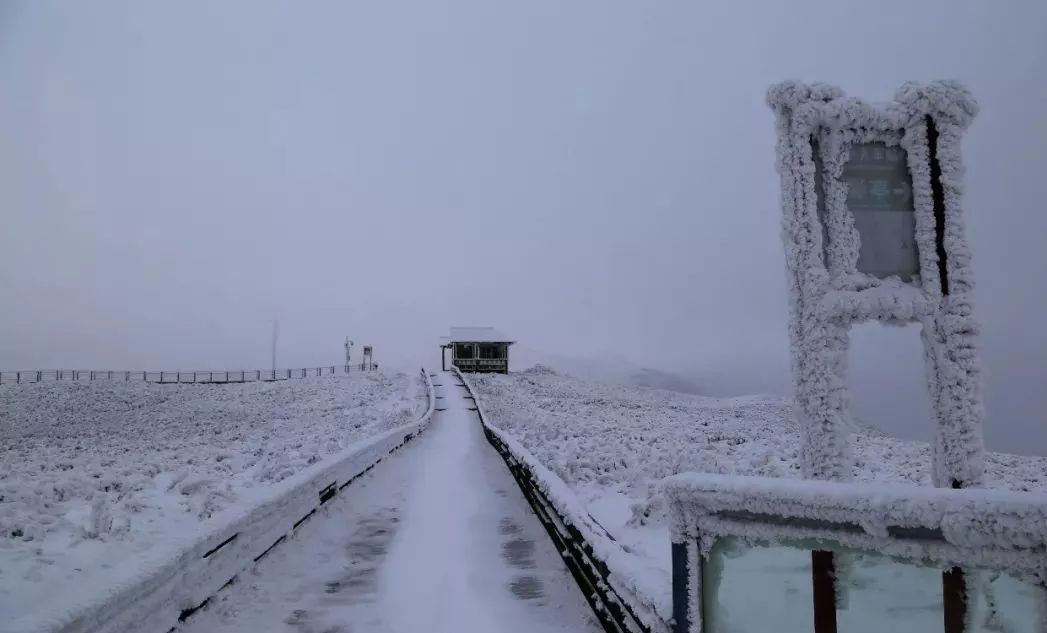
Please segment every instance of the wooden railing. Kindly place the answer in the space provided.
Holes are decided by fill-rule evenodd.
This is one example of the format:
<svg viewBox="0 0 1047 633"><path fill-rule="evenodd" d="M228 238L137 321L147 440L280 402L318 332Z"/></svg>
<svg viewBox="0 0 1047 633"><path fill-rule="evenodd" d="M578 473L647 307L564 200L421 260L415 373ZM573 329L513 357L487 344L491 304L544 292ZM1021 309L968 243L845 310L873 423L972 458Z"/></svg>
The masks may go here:
<svg viewBox="0 0 1047 633"><path fill-rule="evenodd" d="M586 534L598 529L609 541L614 539L587 513L583 523L577 515L568 514L568 504L558 507L556 502L565 503L562 493L554 498L548 493L553 475L541 480L534 469L537 460L519 445L511 446L505 432L493 426L487 418L477 393L463 373L459 371L460 384L468 390L468 397L477 405L474 409L488 441L502 457L519 487L521 492L543 526L606 633L661 633L667 629L661 624L657 628L647 625L632 608L637 605L616 589L608 563L598 555L591 542L587 541ZM567 486L560 481L560 486Z"/></svg>
<svg viewBox="0 0 1047 633"><path fill-rule="evenodd" d="M452 362L461 369L465 371L472 369L479 369L502 370L508 367L508 359L467 359L457 358Z"/></svg>

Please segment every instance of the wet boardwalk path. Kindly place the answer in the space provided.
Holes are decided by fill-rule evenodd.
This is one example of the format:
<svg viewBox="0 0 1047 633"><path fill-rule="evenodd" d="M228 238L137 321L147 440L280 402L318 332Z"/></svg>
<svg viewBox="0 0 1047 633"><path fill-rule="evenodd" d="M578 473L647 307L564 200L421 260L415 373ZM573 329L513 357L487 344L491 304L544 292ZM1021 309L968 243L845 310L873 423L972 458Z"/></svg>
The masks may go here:
<svg viewBox="0 0 1047 633"><path fill-rule="evenodd" d="M597 633L600 629L584 599L502 461L487 442L466 391L452 373L436 375L438 411L429 430L338 495L288 543L280 547L179 628L186 632L278 631L296 633L526 632L561 631Z"/></svg>

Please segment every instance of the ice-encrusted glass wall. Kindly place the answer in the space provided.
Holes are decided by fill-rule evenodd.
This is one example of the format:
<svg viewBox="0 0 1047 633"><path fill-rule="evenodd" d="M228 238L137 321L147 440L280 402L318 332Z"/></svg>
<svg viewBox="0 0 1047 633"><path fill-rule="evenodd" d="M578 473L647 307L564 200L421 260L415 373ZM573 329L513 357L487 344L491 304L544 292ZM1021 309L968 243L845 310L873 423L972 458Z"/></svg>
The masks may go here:
<svg viewBox="0 0 1047 633"><path fill-rule="evenodd" d="M729 536L718 539L703 562L701 572L703 633L764 633L770 631L796 633L815 632L815 572L811 559L814 549L832 552L836 631L843 633L921 633L945 631L942 567L823 543L764 543ZM965 633L1041 633L1038 628L1046 590L1041 586L1015 578L1005 570L965 569L968 607Z"/></svg>

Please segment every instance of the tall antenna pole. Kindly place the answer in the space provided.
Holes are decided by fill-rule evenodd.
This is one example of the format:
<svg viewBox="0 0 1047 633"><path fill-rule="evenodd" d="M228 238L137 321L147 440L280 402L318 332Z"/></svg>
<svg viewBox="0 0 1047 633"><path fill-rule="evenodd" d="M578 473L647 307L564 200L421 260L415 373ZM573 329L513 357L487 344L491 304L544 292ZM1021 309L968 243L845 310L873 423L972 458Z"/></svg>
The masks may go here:
<svg viewBox="0 0 1047 633"><path fill-rule="evenodd" d="M276 349L278 337L279 328L278 324L278 320L274 320L273 324L272 337L272 364L273 376L275 380L276 362Z"/></svg>

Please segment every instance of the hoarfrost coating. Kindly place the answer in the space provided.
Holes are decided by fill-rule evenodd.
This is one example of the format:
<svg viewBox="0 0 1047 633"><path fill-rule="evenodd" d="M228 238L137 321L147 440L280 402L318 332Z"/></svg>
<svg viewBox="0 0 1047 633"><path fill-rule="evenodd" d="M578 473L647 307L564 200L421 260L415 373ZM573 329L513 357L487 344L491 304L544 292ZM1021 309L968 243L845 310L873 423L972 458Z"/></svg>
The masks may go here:
<svg viewBox="0 0 1047 633"><path fill-rule="evenodd" d="M835 531L826 526L820 535L850 546L884 554L935 561L944 569L959 565L991 566L1032 575L1038 581L1047 579L1047 559L1043 555L1047 541L1047 494L978 489L955 491L912 485L826 482L694 473L685 473L665 479L664 488L672 512L674 540L682 542L677 536L702 536L703 553L707 553L715 538L726 534L738 535L737 531L718 531L716 515L723 512L810 520L862 527L861 533ZM754 520L745 528L752 536L786 538L792 532L814 539L814 528L784 525L759 526ZM922 528L941 534L940 539L890 539L890 528ZM701 524L700 535L692 530Z"/></svg>
<svg viewBox="0 0 1047 633"><path fill-rule="evenodd" d="M47 383L0 387L0 439L7 447L0 483L0 611L8 616L54 604L55 593L112 573L175 534L199 530L215 513L235 507L248 507L270 487L364 439L413 421L425 407L425 391L419 378L378 372L351 376L228 385L153 385L145 383Z"/></svg>
<svg viewBox="0 0 1047 633"><path fill-rule="evenodd" d="M686 557L686 574L674 575L675 615L688 631L697 633L714 618L718 624L726 618L746 630L762 630L778 622L767 622L766 613L749 614L744 597L753 586L766 586L772 594L792 594L791 603L806 586L807 598L799 602L811 604L812 547L832 552L838 615L849 621L875 622L881 630L933 630L941 627L943 611L949 612L948 598L943 595L942 572L962 568L966 594L967 630L1047 631L1047 494L979 489L956 490L927 487L797 480L687 473L668 478L663 485L672 513L672 537L675 566L682 551ZM811 628L809 610L789 628ZM792 612L781 604L769 608L778 617ZM731 568L732 587L723 586L726 565ZM1023 623L1014 627L999 625L997 618ZM853 602L849 594L857 588L859 594Z"/></svg>
<svg viewBox="0 0 1047 633"><path fill-rule="evenodd" d="M608 531L593 516L566 482L535 457L522 443L491 422L485 411L483 403L470 379L456 368L456 373L475 400L477 412L486 431L498 437L514 460L524 464L534 482L568 527L579 532L583 543L595 560L606 566L609 572L595 570L607 585L604 590L609 592L604 598L608 604L617 604L632 616L624 618L624 627L631 631L637 623L652 633L669 632L664 615L671 609L671 602L663 584L667 580L647 563L622 547Z"/></svg>
<svg viewBox="0 0 1047 633"><path fill-rule="evenodd" d="M985 471L982 434L981 369L976 350L977 326L973 318L971 258L962 217L963 168L960 152L961 137L978 110L971 94L957 82L906 83L896 92L894 101L880 108L845 95L833 86L788 81L770 87L766 100L776 113L778 170L781 178L781 201L790 304L789 314L795 396L801 423L803 475L818 479L847 479L851 472L852 453L846 373L849 325L873 319L891 323L921 322L927 378L936 425L933 449L935 486L980 486ZM911 181L920 273L911 285L894 276L881 279L858 270L860 236L846 204L848 189L841 177L854 145L873 141L905 149ZM940 218L936 218L936 192L941 198Z"/></svg>
<svg viewBox="0 0 1047 633"><path fill-rule="evenodd" d="M800 479L801 428L787 399L769 396L713 398L647 388L591 383L561 375L548 368L539 367L505 376L470 376L491 422L528 450L553 475L564 482L586 511L614 537L613 545L621 550L608 565L621 580L652 599L661 617L671 619L669 527L666 500L659 486L663 478L681 473L696 472ZM900 483L928 487L933 483L931 445L897 439L858 425L853 432L853 458L849 479L888 485ZM986 453L985 486L1005 490L1047 492L1047 458Z"/></svg>

